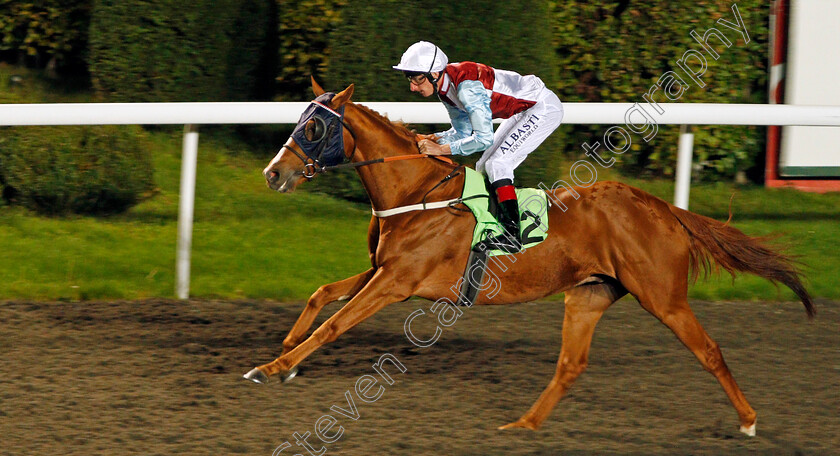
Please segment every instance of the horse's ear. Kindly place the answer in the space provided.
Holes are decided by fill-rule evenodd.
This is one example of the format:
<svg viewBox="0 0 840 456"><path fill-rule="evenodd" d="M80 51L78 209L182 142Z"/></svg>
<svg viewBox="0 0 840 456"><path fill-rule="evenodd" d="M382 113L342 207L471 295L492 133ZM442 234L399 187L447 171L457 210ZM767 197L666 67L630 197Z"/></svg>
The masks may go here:
<svg viewBox="0 0 840 456"><path fill-rule="evenodd" d="M325 91L316 81L313 75L311 78L312 89L316 97L321 95L326 92Z"/></svg>
<svg viewBox="0 0 840 456"><path fill-rule="evenodd" d="M339 108L345 104L350 100L352 95L354 91L354 84L352 84L343 91L336 94L332 101L333 108Z"/></svg>

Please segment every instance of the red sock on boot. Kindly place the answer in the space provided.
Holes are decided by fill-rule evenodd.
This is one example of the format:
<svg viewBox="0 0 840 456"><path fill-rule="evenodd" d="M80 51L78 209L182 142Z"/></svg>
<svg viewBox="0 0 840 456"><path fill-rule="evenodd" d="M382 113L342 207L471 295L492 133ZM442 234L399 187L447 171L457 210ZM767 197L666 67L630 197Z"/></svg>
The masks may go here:
<svg viewBox="0 0 840 456"><path fill-rule="evenodd" d="M496 188L497 200L500 203L517 198L515 191L515 187L512 185L506 185Z"/></svg>

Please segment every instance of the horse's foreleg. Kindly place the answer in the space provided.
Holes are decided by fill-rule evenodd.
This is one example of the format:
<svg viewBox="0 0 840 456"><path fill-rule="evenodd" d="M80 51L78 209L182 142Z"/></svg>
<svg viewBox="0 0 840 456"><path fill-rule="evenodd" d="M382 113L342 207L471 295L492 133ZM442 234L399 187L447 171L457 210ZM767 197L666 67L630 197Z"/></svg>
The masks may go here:
<svg viewBox="0 0 840 456"><path fill-rule="evenodd" d="M375 273L375 269L371 268L365 272L340 281L321 286L309 299L303 311L283 342L283 350L282 354L286 354L296 347L305 337L314 320L323 307L332 302L352 298L366 285Z"/></svg>
<svg viewBox="0 0 840 456"><path fill-rule="evenodd" d="M565 293L565 311L562 334L562 348L554 376L539 398L528 411L519 420L501 427L498 429L523 428L536 430L549 415L557 403L580 374L585 370L588 360L588 354L595 327L604 312L621 294L613 286L605 284L579 286Z"/></svg>
<svg viewBox="0 0 840 456"><path fill-rule="evenodd" d="M289 352L282 355L272 362L259 367L246 374L246 378L259 382L265 382L269 376L291 369L322 345L333 341L340 335L391 303L402 301L411 296L413 288L404 281L405 277L400 277L403 281L397 280L398 274L388 273L380 268L374 274L368 283L348 303L322 324L305 340Z"/></svg>

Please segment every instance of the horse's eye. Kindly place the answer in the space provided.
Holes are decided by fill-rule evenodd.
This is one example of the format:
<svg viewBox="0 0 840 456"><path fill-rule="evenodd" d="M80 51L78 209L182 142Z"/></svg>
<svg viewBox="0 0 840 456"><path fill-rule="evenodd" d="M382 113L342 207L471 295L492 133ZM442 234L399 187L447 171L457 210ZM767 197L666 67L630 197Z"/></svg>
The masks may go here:
<svg viewBox="0 0 840 456"><path fill-rule="evenodd" d="M304 134L307 140L312 142L319 141L323 137L325 128L324 127L323 121L319 121L316 119L311 119L306 123Z"/></svg>

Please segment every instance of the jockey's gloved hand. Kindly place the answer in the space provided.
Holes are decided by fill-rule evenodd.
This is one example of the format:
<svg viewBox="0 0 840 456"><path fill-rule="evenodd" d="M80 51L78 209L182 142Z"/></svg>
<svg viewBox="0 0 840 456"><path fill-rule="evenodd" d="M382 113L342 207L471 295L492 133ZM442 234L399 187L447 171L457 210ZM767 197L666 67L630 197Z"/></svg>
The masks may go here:
<svg viewBox="0 0 840 456"><path fill-rule="evenodd" d="M416 134L415 135L415 142L419 142L423 140L428 140L436 142L440 138L438 135L434 134L419 134L415 132L417 131L411 131Z"/></svg>

